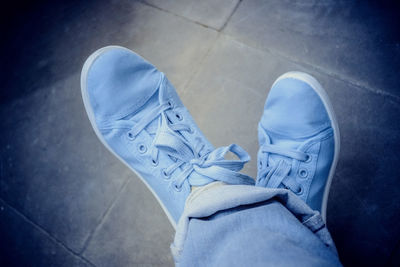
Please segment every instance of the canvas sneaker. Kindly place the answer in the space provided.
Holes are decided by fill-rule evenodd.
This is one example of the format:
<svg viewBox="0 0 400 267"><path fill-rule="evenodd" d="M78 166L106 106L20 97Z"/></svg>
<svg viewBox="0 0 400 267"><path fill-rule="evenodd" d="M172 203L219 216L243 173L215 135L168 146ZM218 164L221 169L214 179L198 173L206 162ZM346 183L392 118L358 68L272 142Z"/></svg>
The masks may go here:
<svg viewBox="0 0 400 267"><path fill-rule="evenodd" d="M250 158L242 148L235 144L225 147L214 149L201 132L191 116L179 98L174 88L162 72L158 71L154 66L135 53L125 48L116 46L110 46L98 50L91 55L84 64L81 76L81 86L83 101L90 121L99 139L112 153L136 173L148 187L158 200L174 227L183 212L185 201L191 191L192 186L202 186L215 181L221 181L227 184L255 184L253 179L239 172ZM228 160L223 157L230 151L239 159Z"/></svg>
<svg viewBox="0 0 400 267"><path fill-rule="evenodd" d="M294 192L312 208L321 212L322 216L326 221L326 210L329 191L332 179L338 158L340 145L339 130L335 115L331 104L325 91L316 79L309 75L301 72L289 72L279 77L272 86L264 107L264 111L258 126L258 137L260 147L258 153L258 172L256 186L275 188L286 188Z"/></svg>

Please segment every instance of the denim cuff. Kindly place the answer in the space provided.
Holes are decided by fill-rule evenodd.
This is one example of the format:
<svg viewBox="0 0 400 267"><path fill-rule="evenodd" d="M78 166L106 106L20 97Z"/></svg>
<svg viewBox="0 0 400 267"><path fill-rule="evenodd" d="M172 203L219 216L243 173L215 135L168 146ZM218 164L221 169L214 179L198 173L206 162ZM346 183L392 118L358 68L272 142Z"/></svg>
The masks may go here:
<svg viewBox="0 0 400 267"><path fill-rule="evenodd" d="M174 240L171 246L171 251L176 264L178 264L183 251L188 230L189 224L191 218L202 218L210 216L220 211L226 210L244 205L254 204L270 200L279 202L297 218L302 224L308 228L328 247L337 255L336 248L329 232L319 212L313 210L303 201L290 191L285 189L279 189L267 188L243 185L235 185L213 184L197 189L188 197L184 211L178 223Z"/></svg>

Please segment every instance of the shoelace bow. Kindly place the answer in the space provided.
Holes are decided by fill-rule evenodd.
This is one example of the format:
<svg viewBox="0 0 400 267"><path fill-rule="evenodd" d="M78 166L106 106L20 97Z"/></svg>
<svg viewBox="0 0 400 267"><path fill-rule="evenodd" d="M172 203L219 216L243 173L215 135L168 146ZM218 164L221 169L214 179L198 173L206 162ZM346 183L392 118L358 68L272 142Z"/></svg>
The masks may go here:
<svg viewBox="0 0 400 267"><path fill-rule="evenodd" d="M261 172L257 181L257 185L265 187L277 188L281 185L295 193L300 193L302 189L300 185L293 179L289 178L288 176L291 170L291 163L281 158L277 163L272 165L262 166ZM272 144L266 144L261 147L261 152L269 154L275 154L300 161L305 162L309 160L310 156L303 152L280 147L280 146Z"/></svg>
<svg viewBox="0 0 400 267"><path fill-rule="evenodd" d="M239 146L235 144L225 147L218 148L212 151L208 151L205 147L200 138L196 139L195 143L189 143L182 134L183 130L192 134L194 130L184 123L173 123L167 112L169 110L175 111L173 105L169 101L160 105L151 111L136 124L131 121L125 120L119 122L120 126L131 126L128 135L132 140L142 131L155 119L159 116L159 123L157 131L151 147L151 158L153 165L157 165L160 151L164 151L172 159L176 162L161 171L165 177L170 177L173 172L182 166L182 171L178 177L174 180L174 185L175 189L180 190L186 179L188 179L193 171L201 175L201 179L188 181L193 185L197 186L206 184L213 181L221 181L230 184L254 184L254 180L250 177L239 172L250 159L250 156ZM239 160L227 160L223 157L230 151L237 156ZM172 112L180 122L183 120L182 115Z"/></svg>

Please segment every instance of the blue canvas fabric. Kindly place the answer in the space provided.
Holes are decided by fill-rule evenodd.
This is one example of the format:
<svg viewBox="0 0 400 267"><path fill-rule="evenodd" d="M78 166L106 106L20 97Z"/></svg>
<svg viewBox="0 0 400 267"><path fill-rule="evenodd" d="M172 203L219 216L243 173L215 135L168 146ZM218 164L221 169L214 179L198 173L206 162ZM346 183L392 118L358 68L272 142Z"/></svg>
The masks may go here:
<svg viewBox="0 0 400 267"><path fill-rule="evenodd" d="M230 184L245 184L254 185L254 180L250 177L239 172L251 157L238 145L232 145L215 149L204 136L179 98L174 88L165 76L152 65L134 52L122 47L111 46L103 48L93 53L84 64L81 77L81 84L83 100L91 123L97 135L104 145L139 176L154 194L163 208L174 227L183 210L186 199L191 190L191 186L201 186L217 180ZM233 160L228 160L223 157L229 152L233 153L239 159Z"/></svg>
<svg viewBox="0 0 400 267"><path fill-rule="evenodd" d="M178 225L176 234L171 249L177 266L341 266L334 244L323 220L318 211L314 211L291 191L284 189L274 189L240 185L228 185L216 186L209 184L200 192L196 192L188 198L187 205Z"/></svg>
<svg viewBox="0 0 400 267"><path fill-rule="evenodd" d="M320 211L325 218L326 210L326 205L330 184L338 157L340 141L339 136L339 131L334 112L327 95L321 85L310 75L299 72L290 72L283 75L273 84L266 101L263 114L258 126L258 136L260 147L258 154L258 165L257 186L273 188L287 188L296 194L312 208Z"/></svg>

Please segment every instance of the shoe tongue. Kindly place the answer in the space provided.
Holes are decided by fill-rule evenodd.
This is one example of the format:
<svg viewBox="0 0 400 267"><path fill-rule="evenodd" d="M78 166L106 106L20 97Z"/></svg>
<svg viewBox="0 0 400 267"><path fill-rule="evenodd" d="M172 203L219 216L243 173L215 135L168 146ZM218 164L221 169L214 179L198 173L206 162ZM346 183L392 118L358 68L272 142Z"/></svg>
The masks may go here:
<svg viewBox="0 0 400 267"><path fill-rule="evenodd" d="M168 100L167 84L167 80L164 74L162 72L161 75L161 79L158 90L155 93L150 99L147 107L142 110L147 110L158 107L160 105L167 102ZM161 117L158 117L155 119L150 123L148 125L145 129L150 135L155 136L157 131L159 130L159 118Z"/></svg>
<svg viewBox="0 0 400 267"><path fill-rule="evenodd" d="M148 125L145 129L150 135L154 137L156 134L158 127L158 122L159 118L154 119L149 125L148 123Z"/></svg>
<svg viewBox="0 0 400 267"><path fill-rule="evenodd" d="M155 107L161 103L167 102L170 98L169 87L168 89L169 83L163 74L163 79L160 84L159 90L154 94L144 106L143 110L147 110ZM194 171L189 175L188 180L191 186L202 186L210 183L216 181L200 174ZM145 129L150 135L155 136L157 131L159 131L159 121L160 117L155 118ZM141 113L142 111L134 115L135 118L140 117L144 116ZM182 166L181 169L182 171Z"/></svg>
<svg viewBox="0 0 400 267"><path fill-rule="evenodd" d="M191 186L203 186L210 183L215 181L215 180L204 176L199 174L195 171L191 173L188 179L189 182Z"/></svg>
<svg viewBox="0 0 400 267"><path fill-rule="evenodd" d="M153 109L160 105L159 104L158 98L159 100L159 90L157 90L142 107L141 109L125 117L124 119L130 120L136 123L137 123L147 114L149 110ZM157 131L158 128L159 116L153 120L144 128L150 135L154 136Z"/></svg>

